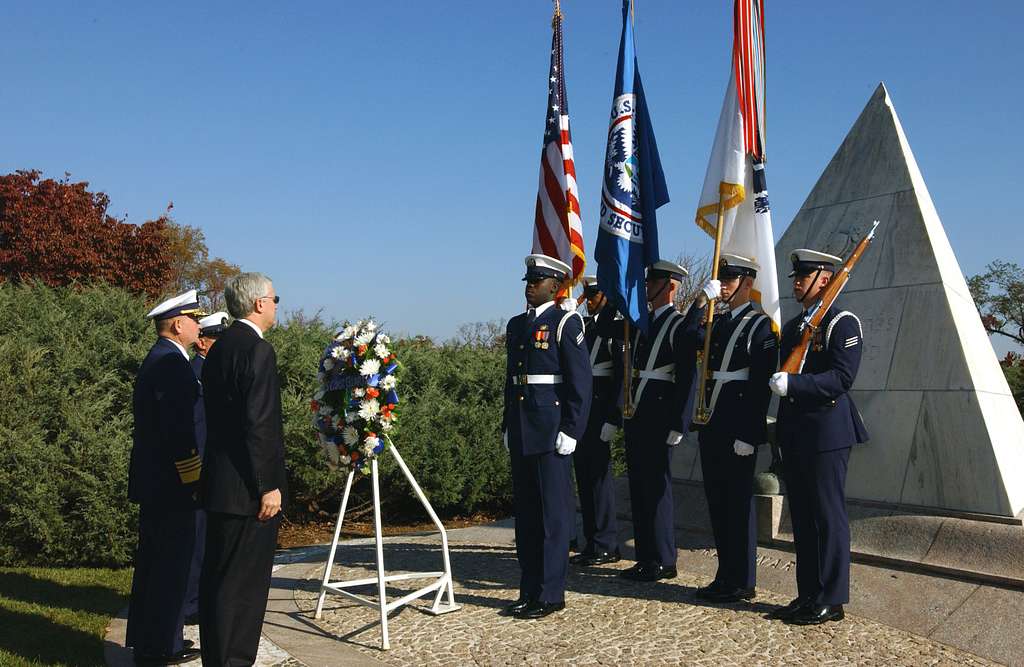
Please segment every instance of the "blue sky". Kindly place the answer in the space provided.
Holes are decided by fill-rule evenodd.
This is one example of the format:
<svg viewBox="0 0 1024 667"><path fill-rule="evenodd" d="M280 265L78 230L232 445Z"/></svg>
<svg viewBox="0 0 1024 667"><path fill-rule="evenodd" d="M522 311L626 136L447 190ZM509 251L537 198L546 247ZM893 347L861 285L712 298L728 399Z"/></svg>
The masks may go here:
<svg viewBox="0 0 1024 667"><path fill-rule="evenodd" d="M55 178L66 172L111 196L111 212L137 223L160 215L171 200L177 221L202 228L212 253L273 277L284 307L341 319L376 314L394 331L446 337L461 323L509 316L522 308L522 257L529 252L547 88L551 3L544 0L480 2L179 3L20 3L8 6L0 30L3 82L0 109L0 171L34 167ZM777 238L781 235L880 80L885 80L964 273L975 274L994 258L1024 263L1019 188L1022 96L1019 27L1024 24L1024 2L825 2L769 0L767 9L768 175ZM672 199L659 213L662 255L709 251L711 242L691 223L726 82L731 44L731 1L637 0L637 53ZM566 73L586 243L592 253L620 21L618 0L565 0Z"/></svg>

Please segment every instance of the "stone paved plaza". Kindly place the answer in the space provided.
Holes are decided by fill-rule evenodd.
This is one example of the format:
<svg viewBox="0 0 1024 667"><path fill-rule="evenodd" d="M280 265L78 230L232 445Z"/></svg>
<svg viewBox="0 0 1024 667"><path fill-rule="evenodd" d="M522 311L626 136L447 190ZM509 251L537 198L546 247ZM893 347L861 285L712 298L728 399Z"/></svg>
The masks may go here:
<svg viewBox="0 0 1024 667"><path fill-rule="evenodd" d="M567 610L539 621L522 621L498 615L499 609L516 597L518 573L514 549L506 544L452 543L451 554L459 611L436 617L405 607L390 618L391 651L378 651L380 632L377 612L337 596L328 596L322 621L312 620L323 565L307 566L293 592L299 615L371 659L403 665L608 664L669 664L736 665L766 664L951 665L995 664L960 650L871 621L848 615L846 621L808 629L766 620L763 615L788 599L762 590L754 602L712 607L695 599L694 589L707 581L682 571L677 579L653 584L630 583L614 575L629 562L573 572L568 583ZM389 573L441 568L436 538L405 538L385 546ZM374 576L374 548L367 544L342 548L331 579L351 579ZM389 586L389 598L414 590L416 586Z"/></svg>

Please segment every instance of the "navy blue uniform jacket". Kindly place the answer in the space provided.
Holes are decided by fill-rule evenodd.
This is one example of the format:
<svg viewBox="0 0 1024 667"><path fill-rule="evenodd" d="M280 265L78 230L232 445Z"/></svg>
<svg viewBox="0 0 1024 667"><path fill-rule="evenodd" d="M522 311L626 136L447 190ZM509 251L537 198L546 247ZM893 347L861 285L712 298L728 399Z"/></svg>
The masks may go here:
<svg viewBox="0 0 1024 667"><path fill-rule="evenodd" d="M134 429L129 474L128 499L149 507L172 510L197 509L196 491L201 469L201 459L197 429L203 413L200 388L189 361L171 341L160 337L145 358L137 375L133 395Z"/></svg>
<svg viewBox="0 0 1024 667"><path fill-rule="evenodd" d="M524 455L540 454L554 451L556 438L559 431L577 440L581 439L585 431L591 402L592 376L582 319L578 314L567 312L553 304L537 317L526 331L527 313L517 315L509 321L506 332L507 364L504 409L502 429L508 432L510 451ZM526 374L562 375L562 382L558 384L514 384L513 376ZM565 317L560 342L557 341L558 327Z"/></svg>
<svg viewBox="0 0 1024 667"><path fill-rule="evenodd" d="M599 429L606 423L618 426L622 426L623 383L624 363L622 337L607 336L601 332L609 326L614 326L616 311L611 305L607 305L594 317L585 318L585 334L587 350L592 362L592 368L602 369L594 374L593 381L589 423ZM622 328L622 320L617 320L618 326Z"/></svg>
<svg viewBox="0 0 1024 667"><path fill-rule="evenodd" d="M848 393L855 380L863 349L861 325L856 316L833 304L825 316L809 350L801 374L789 374L787 396L780 399L777 428L780 445L822 452L851 447L853 444L867 442L868 435L860 414ZM782 329L781 359L785 360L799 342L798 327L802 316L797 316L786 323Z"/></svg>

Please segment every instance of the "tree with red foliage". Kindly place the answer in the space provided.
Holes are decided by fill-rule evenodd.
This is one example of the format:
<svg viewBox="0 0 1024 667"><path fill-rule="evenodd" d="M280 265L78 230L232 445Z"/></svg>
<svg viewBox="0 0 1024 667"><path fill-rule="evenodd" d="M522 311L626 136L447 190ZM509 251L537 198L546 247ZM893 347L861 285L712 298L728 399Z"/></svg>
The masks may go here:
<svg viewBox="0 0 1024 667"><path fill-rule="evenodd" d="M139 225L130 224L108 215L109 197L101 192L89 192L87 182L72 183L66 173L64 180L42 179L39 170L21 170L0 177L0 279L20 282L35 279L52 286L81 282L101 281L156 297L172 277L172 260L167 248L165 232L167 221L165 217Z"/></svg>

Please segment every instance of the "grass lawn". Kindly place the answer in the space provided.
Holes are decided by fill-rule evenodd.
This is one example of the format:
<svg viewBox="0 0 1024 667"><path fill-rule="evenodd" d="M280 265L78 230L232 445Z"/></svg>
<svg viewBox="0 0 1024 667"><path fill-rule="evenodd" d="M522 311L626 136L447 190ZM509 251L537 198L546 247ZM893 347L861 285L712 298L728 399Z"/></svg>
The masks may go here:
<svg viewBox="0 0 1024 667"><path fill-rule="evenodd" d="M131 569L55 568L0 568L0 665L103 665L103 635L111 617L126 605L131 583Z"/></svg>

